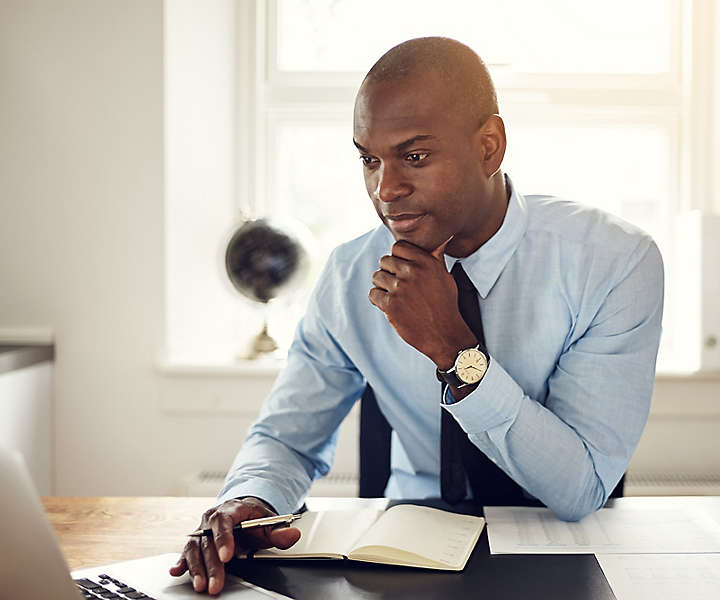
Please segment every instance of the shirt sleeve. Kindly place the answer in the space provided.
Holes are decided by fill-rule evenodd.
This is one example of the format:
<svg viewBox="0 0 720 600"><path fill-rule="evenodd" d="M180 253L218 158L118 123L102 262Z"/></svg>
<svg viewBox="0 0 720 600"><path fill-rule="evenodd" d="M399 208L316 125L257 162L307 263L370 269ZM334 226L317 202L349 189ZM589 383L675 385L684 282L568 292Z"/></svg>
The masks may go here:
<svg viewBox="0 0 720 600"><path fill-rule="evenodd" d="M336 446L339 425L361 394L364 386L364 379L325 326L322 316L332 314L332 307L326 305L332 302L333 270L331 257L312 295L305 315L298 325L288 356L287 364L264 403L259 417L250 427L247 436L230 469L218 498L219 502L242 496L256 496L271 504L281 514L292 512L299 508L313 480L326 474L330 470Z"/></svg>
<svg viewBox="0 0 720 600"><path fill-rule="evenodd" d="M625 471L643 430L649 413L661 327L663 300L663 269L661 256L655 244L651 241L639 245L625 263L625 273L618 276L618 282L607 294L583 335L568 347L560 357L548 383L548 394L544 404L529 397L497 360L490 357L489 368L478 387L469 395L456 403L443 405L458 421L474 444L529 493L539 499L560 518L569 521L579 520L602 506Z"/></svg>

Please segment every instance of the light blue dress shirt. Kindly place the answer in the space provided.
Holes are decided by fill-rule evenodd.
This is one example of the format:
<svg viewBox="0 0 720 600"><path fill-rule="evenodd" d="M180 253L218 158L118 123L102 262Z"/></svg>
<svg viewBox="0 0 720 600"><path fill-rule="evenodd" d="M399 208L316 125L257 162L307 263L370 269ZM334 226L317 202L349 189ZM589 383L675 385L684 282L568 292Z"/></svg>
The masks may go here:
<svg viewBox="0 0 720 600"><path fill-rule="evenodd" d="M504 223L495 235L473 254L459 260L478 291L490 365L477 389L458 402L441 405L441 390L432 361L403 341L367 297L380 257L389 253L394 240L384 225L332 251L290 348L287 361L231 468L218 500L250 495L261 497L283 514L299 508L313 480L326 474L332 463L338 427L369 382L392 429L391 474L385 493L390 498L440 497L440 410L449 411L477 446L522 487L528 495L540 500L563 520L578 520L602 506L626 469L648 417L660 334L663 300L663 264L658 248L650 237L632 225L596 209L551 196L522 196L507 179L512 191ZM448 270L458 260L445 255Z"/></svg>

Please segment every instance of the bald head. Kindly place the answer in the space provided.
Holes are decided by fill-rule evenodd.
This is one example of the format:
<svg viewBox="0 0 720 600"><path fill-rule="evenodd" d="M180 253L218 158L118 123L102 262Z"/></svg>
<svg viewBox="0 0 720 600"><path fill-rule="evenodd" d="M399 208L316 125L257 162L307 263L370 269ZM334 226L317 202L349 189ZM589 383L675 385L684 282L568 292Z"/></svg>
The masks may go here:
<svg viewBox="0 0 720 600"><path fill-rule="evenodd" d="M458 42L445 38L419 38L398 45L381 57L366 76L356 98L353 123L353 141L360 154L366 189L378 215L397 240L405 240L430 252L452 237L444 252L452 256L468 256L494 234L502 223L508 202L501 166L506 146L504 124L498 113L495 91L485 65L473 51Z"/></svg>
<svg viewBox="0 0 720 600"><path fill-rule="evenodd" d="M394 82L405 78L412 79L425 76L433 72L442 79L455 105L462 108L475 123L479 125L489 116L499 112L495 89L487 68L480 58L472 49L453 39L441 37L424 37L406 41L390 49L374 64L364 79L361 89L375 83Z"/></svg>

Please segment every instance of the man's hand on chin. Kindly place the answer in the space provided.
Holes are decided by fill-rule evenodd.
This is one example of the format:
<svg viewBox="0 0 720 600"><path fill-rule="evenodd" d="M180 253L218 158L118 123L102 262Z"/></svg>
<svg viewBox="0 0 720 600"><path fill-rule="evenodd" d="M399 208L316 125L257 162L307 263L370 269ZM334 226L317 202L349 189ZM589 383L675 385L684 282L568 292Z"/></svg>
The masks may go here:
<svg viewBox="0 0 720 600"><path fill-rule="evenodd" d="M431 359L440 369L448 369L453 365L458 351L473 346L478 342L460 314L457 301L457 289L453 276L447 271L444 260L444 250L452 237L430 252L403 240L394 243L390 254L382 257L379 264L380 269L372 275L373 288L369 292L369 301L385 313L386 317L401 338Z"/></svg>

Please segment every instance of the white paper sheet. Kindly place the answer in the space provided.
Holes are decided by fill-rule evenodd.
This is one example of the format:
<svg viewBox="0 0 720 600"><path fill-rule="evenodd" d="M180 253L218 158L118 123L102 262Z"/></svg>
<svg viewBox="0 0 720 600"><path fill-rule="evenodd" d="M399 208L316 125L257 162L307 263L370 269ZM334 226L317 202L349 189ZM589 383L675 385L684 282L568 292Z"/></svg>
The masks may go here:
<svg viewBox="0 0 720 600"><path fill-rule="evenodd" d="M720 596L720 554L635 554L629 555L614 554L610 555L597 555L597 559L615 595L618 600L717 600Z"/></svg>
<svg viewBox="0 0 720 600"><path fill-rule="evenodd" d="M707 553L720 553L720 524L705 511L694 507L629 504L619 504L611 508L603 508L579 522L565 522L558 519L547 508L509 507L485 507L491 554L523 554L590 553L604 554Z"/></svg>

